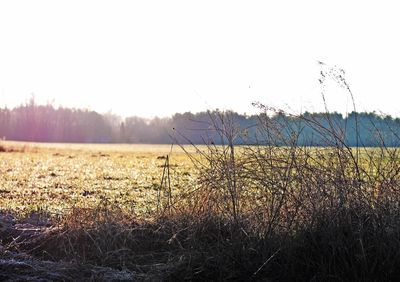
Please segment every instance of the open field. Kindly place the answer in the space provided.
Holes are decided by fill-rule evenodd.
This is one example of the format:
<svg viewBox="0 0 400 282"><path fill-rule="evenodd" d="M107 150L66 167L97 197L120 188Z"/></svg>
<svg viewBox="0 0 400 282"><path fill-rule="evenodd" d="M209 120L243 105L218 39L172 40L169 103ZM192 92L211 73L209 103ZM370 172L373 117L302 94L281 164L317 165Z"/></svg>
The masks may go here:
<svg viewBox="0 0 400 282"><path fill-rule="evenodd" d="M0 143L11 152L0 153L0 208L25 213L38 211L59 214L67 213L72 207L87 208L92 208L98 205L100 201L105 200L109 201L126 211L139 215L154 211L157 201L157 193L160 188L161 179L165 163L165 155L170 154L170 179L174 191L180 192L195 188L195 174L192 163L185 153L177 145L171 149L171 145L109 145L55 144L8 142Z"/></svg>
<svg viewBox="0 0 400 282"><path fill-rule="evenodd" d="M116 281L235 280L288 281L292 280L321 281L364 281L391 280L400 277L400 188L399 149L386 147L353 149L341 146L334 147L216 146L184 147L161 145L99 145L26 143L2 141L0 147L0 280L54 281ZM202 161L202 166L194 164L190 156Z"/></svg>
<svg viewBox="0 0 400 282"><path fill-rule="evenodd" d="M157 204L157 192L166 187L160 187L166 155L171 156L169 165L172 193L180 194L196 189L197 183L197 172L192 162L188 156L179 146L163 145L123 145L34 143L4 141L0 144L10 152L0 153L0 208L19 213L26 214L38 212L60 215L67 213L73 208L94 208L101 202L105 200L110 202L127 212L138 216L142 216L155 211ZM185 150L195 155L193 146L186 146ZM369 149L370 154L376 149ZM199 149L206 149L203 145ZM320 151L325 149L315 148Z"/></svg>

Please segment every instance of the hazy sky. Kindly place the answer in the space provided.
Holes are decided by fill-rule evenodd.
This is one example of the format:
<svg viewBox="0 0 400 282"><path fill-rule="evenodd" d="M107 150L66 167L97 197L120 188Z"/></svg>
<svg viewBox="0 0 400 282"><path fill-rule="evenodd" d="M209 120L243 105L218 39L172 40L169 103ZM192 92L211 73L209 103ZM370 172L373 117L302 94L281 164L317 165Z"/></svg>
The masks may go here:
<svg viewBox="0 0 400 282"><path fill-rule="evenodd" d="M33 92L39 104L54 100L54 105L85 107L102 112L110 111L126 116L165 116L175 112L196 111L215 108L235 110L241 112L253 112L252 101L259 101L272 106L311 111L323 110L318 81L319 69L318 60L346 69L346 77L353 90L358 110L377 110L400 117L400 41L399 33L400 21L398 1L218 1L164 1L83 1L35 1L1 0L0 5L0 106L12 107L26 101ZM347 94L331 84L326 91L329 110L351 111L351 102Z"/></svg>

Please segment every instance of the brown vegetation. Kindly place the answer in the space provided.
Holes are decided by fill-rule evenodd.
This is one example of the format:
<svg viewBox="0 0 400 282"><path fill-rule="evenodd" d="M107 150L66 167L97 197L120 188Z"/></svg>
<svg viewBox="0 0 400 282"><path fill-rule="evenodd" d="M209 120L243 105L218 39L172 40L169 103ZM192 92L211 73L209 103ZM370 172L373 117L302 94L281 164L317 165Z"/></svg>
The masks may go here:
<svg viewBox="0 0 400 282"><path fill-rule="evenodd" d="M37 262L36 270L48 266L57 271L58 264L66 262L65 270L78 265L86 270L78 279L73 272L62 272L62 280L107 280L111 277L102 275L117 275L115 280L275 280L279 281L300 280L329 281L346 280L361 281L394 280L400 277L400 237L399 188L400 174L399 149L383 147L376 149L347 147L338 133L328 127L320 127L320 131L329 141L330 146L317 148L297 145L295 130L290 140L273 140L288 143L285 147L272 145L234 146L233 139L243 136L227 116L221 113L214 129L226 144L221 146L211 145L197 149L197 154L189 154L200 175L197 188L171 192L170 182L163 180L160 187L159 210L149 218L141 218L125 212L105 199L95 208L75 208L67 215L48 221L46 214L35 217L36 223L22 221L22 225L13 219L4 221L1 237L3 249L3 270L17 269L10 261L10 254L27 253L30 261ZM266 114L260 121L263 125L263 137L268 141L269 132L280 130L282 125L271 121ZM165 174L169 158L165 158L164 170ZM25 274L25 267L16 271Z"/></svg>
<svg viewBox="0 0 400 282"><path fill-rule="evenodd" d="M288 119L270 118L266 112L259 116L259 130L256 145L238 147L235 139L246 138L246 133L234 121L230 113L218 113L209 117L209 127L222 145L218 146L213 143L201 148L192 143L195 154L187 152L199 174L196 185L180 191L174 190L171 184L170 156L154 158L164 162L160 185L156 185L157 207L145 217L135 216L105 198L95 207L75 207L68 213L57 218L35 212L29 219L16 219L8 214L0 218L1 247L0 252L0 278L14 280L25 279L30 272L41 280L47 274L50 280L172 280L208 281L212 280L255 281L394 281L400 278L400 149L387 147L379 131L376 136L381 146L373 149L362 147L357 134L356 143L360 146L351 149L346 142L346 128L338 127L328 114L323 122L309 115L289 116L313 129L325 143L325 147L309 147L298 141L303 126L296 127ZM82 271L79 277L72 271L75 267ZM266 106L258 105L262 110L271 111ZM359 130L357 120L355 126L358 134ZM102 180L115 179L108 176Z"/></svg>

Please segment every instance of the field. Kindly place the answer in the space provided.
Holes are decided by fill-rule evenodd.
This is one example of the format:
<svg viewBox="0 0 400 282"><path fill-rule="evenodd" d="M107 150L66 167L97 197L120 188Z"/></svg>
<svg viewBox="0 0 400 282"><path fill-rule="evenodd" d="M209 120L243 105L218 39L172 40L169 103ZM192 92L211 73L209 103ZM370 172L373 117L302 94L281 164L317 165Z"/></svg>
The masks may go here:
<svg viewBox="0 0 400 282"><path fill-rule="evenodd" d="M76 223L80 224L86 229L98 220L103 224L106 219L96 212L103 211L113 215L116 223L128 218L137 221L152 220L157 213L157 209L163 209L163 203L170 198L169 187L176 198L181 194L192 191L196 186L196 174L187 152L193 152L192 148L185 148L186 154L179 146L163 145L100 145L27 143L3 141L0 145L0 256L3 260L0 263L0 280L26 280L45 279L66 281L87 280L158 280L158 274L150 275L147 268L145 277L133 271L122 272L117 269L102 268L89 264L85 267L87 274L81 275L76 272L78 266L73 263L50 262L48 256L39 255L38 260L30 255L32 249L38 248L37 243L31 243L42 239L51 241L67 230L76 231ZM161 184L163 173L168 168L170 183ZM119 232L129 231L132 227L124 226ZM66 260L64 251L60 247L61 255L60 259ZM30 265L27 270L20 265ZM58 238L56 245L64 239ZM65 226L58 230L60 224ZM28 253L22 252L24 248Z"/></svg>
<svg viewBox="0 0 400 282"><path fill-rule="evenodd" d="M39 211L54 214L63 214L74 208L94 208L102 201L106 200L126 211L137 215L141 215L154 211L157 205L157 195L159 191L167 153L170 157L170 176L172 189L177 192L193 189L196 185L192 163L185 153L177 146L173 147L166 145L92 145L3 142L4 147L9 148L10 152L0 154L0 208L24 214Z"/></svg>
<svg viewBox="0 0 400 282"><path fill-rule="evenodd" d="M266 146L223 146L115 145L49 144L9 142L2 141L0 147L0 280L17 281L199 281L218 280L289 281L293 280L334 281L369 281L392 280L400 277L400 172L399 151L395 148L304 147L295 145L286 147Z"/></svg>

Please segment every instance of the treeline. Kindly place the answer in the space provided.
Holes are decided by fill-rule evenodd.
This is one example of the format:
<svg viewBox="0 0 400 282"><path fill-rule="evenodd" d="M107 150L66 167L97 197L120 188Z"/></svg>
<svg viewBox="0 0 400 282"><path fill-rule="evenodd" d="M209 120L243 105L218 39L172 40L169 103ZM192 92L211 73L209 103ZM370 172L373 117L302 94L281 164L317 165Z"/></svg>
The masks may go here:
<svg viewBox="0 0 400 282"><path fill-rule="evenodd" d="M44 142L90 143L169 143L174 142L187 143L191 142L196 144L211 143L219 144L226 141L215 129L220 128L228 124L233 126L237 135L234 143L241 144L247 144L269 142L279 135L287 138L276 138L276 140L291 140L294 136L297 143L301 145L329 145L330 140L325 139L327 129L342 137L347 146L379 146L383 144L387 146L400 146L400 119L379 115L375 113L357 113L353 112L346 116L336 113L305 113L299 116L294 116L279 112L269 116L264 113L257 115L243 115L233 112L223 114L219 111L192 113L176 114L168 118L158 118L148 119L137 117L129 117L124 119L114 114L100 114L95 111L60 107L56 108L51 105L36 105L33 99L28 103L12 109L0 108L0 138L10 140ZM266 132L261 129L265 123L275 124L276 130L268 133L269 137L264 136ZM283 143L277 141L276 145L288 145Z"/></svg>

